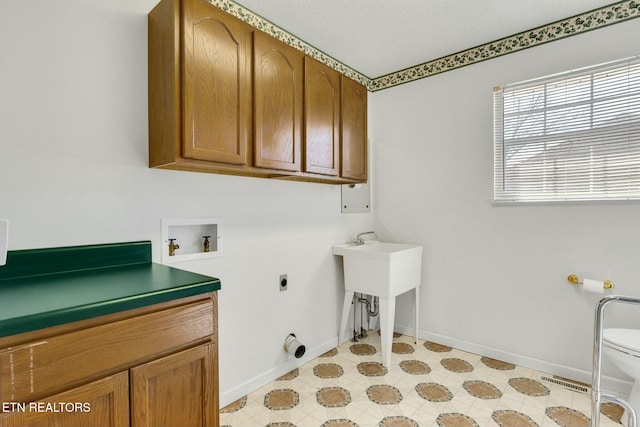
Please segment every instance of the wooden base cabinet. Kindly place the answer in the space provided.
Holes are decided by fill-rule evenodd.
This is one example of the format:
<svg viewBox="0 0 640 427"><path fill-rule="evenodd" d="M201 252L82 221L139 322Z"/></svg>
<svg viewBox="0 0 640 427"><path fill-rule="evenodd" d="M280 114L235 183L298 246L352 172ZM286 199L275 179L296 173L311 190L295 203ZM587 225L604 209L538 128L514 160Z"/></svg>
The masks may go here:
<svg viewBox="0 0 640 427"><path fill-rule="evenodd" d="M217 427L219 423L217 337L217 296L214 292L96 318L12 336L0 338L0 422L0 427L130 427ZM14 402L14 407L7 407L5 402Z"/></svg>
<svg viewBox="0 0 640 427"><path fill-rule="evenodd" d="M190 349L131 369L132 397L132 426L141 427L172 426L193 427L214 425L214 412L218 410L212 403L214 399L211 392L214 388L214 367L217 363L213 346L207 345Z"/></svg>
<svg viewBox="0 0 640 427"><path fill-rule="evenodd" d="M3 414L0 418L0 425L7 427L122 427L129 426L129 399L128 372L122 372L38 401L25 403L24 411L18 410L14 412Z"/></svg>

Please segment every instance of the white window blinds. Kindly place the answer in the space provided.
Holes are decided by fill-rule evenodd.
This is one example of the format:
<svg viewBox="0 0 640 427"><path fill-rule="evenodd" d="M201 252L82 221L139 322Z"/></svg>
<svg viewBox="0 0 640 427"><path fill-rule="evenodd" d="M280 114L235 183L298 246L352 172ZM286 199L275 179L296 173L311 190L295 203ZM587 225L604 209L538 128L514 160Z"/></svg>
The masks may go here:
<svg viewBox="0 0 640 427"><path fill-rule="evenodd" d="M640 199L640 56L624 60L498 88L494 91L494 201L499 202L614 200Z"/></svg>

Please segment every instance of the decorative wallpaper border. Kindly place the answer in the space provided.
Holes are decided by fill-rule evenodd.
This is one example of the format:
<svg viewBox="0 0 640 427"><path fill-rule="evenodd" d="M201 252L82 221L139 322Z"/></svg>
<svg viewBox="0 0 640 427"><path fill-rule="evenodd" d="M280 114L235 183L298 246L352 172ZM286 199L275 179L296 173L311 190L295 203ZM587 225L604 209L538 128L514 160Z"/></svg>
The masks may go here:
<svg viewBox="0 0 640 427"><path fill-rule="evenodd" d="M611 5L526 31L437 59L412 67L372 79L367 86L368 90L373 91L384 89L452 70L468 65L484 61L546 43L625 21L640 17L640 1L622 1Z"/></svg>
<svg viewBox="0 0 640 427"><path fill-rule="evenodd" d="M494 41L398 71L375 78L370 78L345 65L274 24L231 0L208 0L210 3L254 27L297 49L367 87L368 90L373 92L435 75L546 43L640 17L640 0L625 0L597 9Z"/></svg>
<svg viewBox="0 0 640 427"><path fill-rule="evenodd" d="M318 49L314 47L264 18L247 9L231 0L207 0L212 4L230 14L250 25L295 48L307 55L334 69L350 78L359 82L368 88L371 81L371 79L340 62Z"/></svg>

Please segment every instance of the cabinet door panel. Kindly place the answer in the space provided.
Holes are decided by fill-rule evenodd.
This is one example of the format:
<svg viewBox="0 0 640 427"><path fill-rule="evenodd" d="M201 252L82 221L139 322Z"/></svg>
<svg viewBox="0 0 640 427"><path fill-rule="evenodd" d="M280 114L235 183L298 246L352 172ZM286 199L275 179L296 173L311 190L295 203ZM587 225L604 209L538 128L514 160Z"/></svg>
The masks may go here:
<svg viewBox="0 0 640 427"><path fill-rule="evenodd" d="M254 109L255 133L255 166L290 171L300 171L300 159L303 77L303 54L296 50L263 33L257 32L254 35Z"/></svg>
<svg viewBox="0 0 640 427"><path fill-rule="evenodd" d="M305 58L305 172L337 176L339 171L339 131L340 109L340 75L334 70L321 63L310 58Z"/></svg>
<svg viewBox="0 0 640 427"><path fill-rule="evenodd" d="M183 27L184 31L183 50L184 54L183 77L184 109L183 132L183 157L242 165L247 164L247 147L251 120L250 111L251 93L248 64L251 50L251 31L248 26L218 10L203 0L183 1L184 15Z"/></svg>
<svg viewBox="0 0 640 427"><path fill-rule="evenodd" d="M13 412L0 415L0 425L7 427L123 427L129 426L129 405L128 372L123 372L118 374L108 377L34 403L41 406L30 407L28 402L25 412ZM64 403L76 405L73 411L69 405L60 405ZM51 405L47 411L47 404Z"/></svg>
<svg viewBox="0 0 640 427"><path fill-rule="evenodd" d="M364 86L348 78L342 76L342 99L341 122L341 177L357 180L366 181L368 165L367 154L367 92Z"/></svg>
<svg viewBox="0 0 640 427"><path fill-rule="evenodd" d="M136 427L149 427L162 426L167 427L216 426L218 409L214 404L215 384L215 367L217 362L212 344L201 346L177 353L132 369L131 374L132 400L132 425Z"/></svg>

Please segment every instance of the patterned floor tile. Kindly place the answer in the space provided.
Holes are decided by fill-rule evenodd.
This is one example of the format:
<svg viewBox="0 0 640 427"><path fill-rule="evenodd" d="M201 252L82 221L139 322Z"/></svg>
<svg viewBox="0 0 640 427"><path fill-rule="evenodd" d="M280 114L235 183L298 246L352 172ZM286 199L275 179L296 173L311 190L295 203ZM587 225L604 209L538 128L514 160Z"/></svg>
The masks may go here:
<svg viewBox="0 0 640 427"><path fill-rule="evenodd" d="M428 341L424 342L424 347L428 350L434 352L442 353L443 352L449 352L453 349L450 347L446 346Z"/></svg>
<svg viewBox="0 0 640 427"><path fill-rule="evenodd" d="M542 373L502 361L464 352L438 343L421 341L416 344L413 337L394 334L392 363L388 368L380 364L380 334L372 333L357 343L347 342L221 409L220 414L221 425L231 427L415 427L589 427L590 396L551 383L539 381ZM616 405L602 405L601 427L619 426L622 409Z"/></svg>
<svg viewBox="0 0 640 427"><path fill-rule="evenodd" d="M513 378L509 380L509 384L516 390L521 393L530 396L547 396L550 394L550 390L544 385L539 381L528 378L523 378Z"/></svg>
<svg viewBox="0 0 640 427"><path fill-rule="evenodd" d="M554 421L554 422L563 427L590 427L590 420L583 414L573 409L565 407L551 407L546 409L546 415Z"/></svg>
<svg viewBox="0 0 640 427"><path fill-rule="evenodd" d="M460 373L464 373L473 371L473 367L470 363L465 360L457 358L447 358L440 361L441 365L446 369L452 372Z"/></svg>
<svg viewBox="0 0 640 427"><path fill-rule="evenodd" d="M400 368L405 372L414 375L423 375L428 374L431 370L428 364L418 360L404 360L399 363Z"/></svg>
<svg viewBox="0 0 640 427"><path fill-rule="evenodd" d="M484 381L476 380L474 381L465 381L463 384L463 388L471 395L478 398L483 399L498 399L502 396L502 392L496 387L492 384Z"/></svg>
<svg viewBox="0 0 640 427"><path fill-rule="evenodd" d="M387 374L388 372L387 368L379 362L362 362L357 365L357 369L359 373L368 377L383 376Z"/></svg>
<svg viewBox="0 0 640 427"><path fill-rule="evenodd" d="M359 427L354 422L347 419L339 419L337 420L330 420L323 423L321 427Z"/></svg>
<svg viewBox="0 0 640 427"><path fill-rule="evenodd" d="M436 421L439 427L445 427L480 427L475 420L463 414L459 413L446 413L439 416Z"/></svg>
<svg viewBox="0 0 640 427"><path fill-rule="evenodd" d="M415 350L413 346L407 343L401 342L397 342L392 344L392 352L396 354L410 354L414 352Z"/></svg>
<svg viewBox="0 0 640 427"><path fill-rule="evenodd" d="M605 403L601 405L601 412L607 417L611 420L619 423L623 415L624 409L620 406L616 404L610 403Z"/></svg>
<svg viewBox="0 0 640 427"><path fill-rule="evenodd" d="M337 355L338 353L338 349L336 348L333 349L326 352L320 356L318 357L333 357Z"/></svg>
<svg viewBox="0 0 640 427"><path fill-rule="evenodd" d="M297 392L293 390L288 389L272 390L266 394L264 400L264 406L269 409L273 411L291 409L299 403L299 396Z"/></svg>
<svg viewBox="0 0 640 427"><path fill-rule="evenodd" d="M324 364L320 364L315 366L313 370L315 376L322 378L338 378L344 374L343 368L341 366L334 363L326 363Z"/></svg>
<svg viewBox="0 0 640 427"><path fill-rule="evenodd" d="M391 416L383 418L378 426L382 427L419 427L419 424L415 421L411 419L404 416Z"/></svg>
<svg viewBox="0 0 640 427"><path fill-rule="evenodd" d="M342 407L348 405L351 401L351 397L349 391L341 387L326 387L319 390L316 394L317 402L321 405L327 408Z"/></svg>
<svg viewBox="0 0 640 427"><path fill-rule="evenodd" d="M482 357L481 360L485 365L493 369L500 370L513 370L515 369L515 365L513 364L486 357Z"/></svg>
<svg viewBox="0 0 640 427"><path fill-rule="evenodd" d="M280 377L275 380L277 381L287 381L295 379L299 374L299 369L295 369L285 374Z"/></svg>
<svg viewBox="0 0 640 427"><path fill-rule="evenodd" d="M356 355L361 356L372 355L376 353L377 351L375 347L369 344L354 344L349 347L349 348L352 353Z"/></svg>
<svg viewBox="0 0 640 427"><path fill-rule="evenodd" d="M537 423L532 419L528 416L522 413L516 411L502 410L498 410L500 411L495 411L492 415L493 420L501 427L511 427L515 426L526 427L539 427Z"/></svg>
<svg viewBox="0 0 640 427"><path fill-rule="evenodd" d="M239 399L223 408L219 411L222 413L231 413L236 412L243 408L246 405L247 401L247 396L242 397L244 398Z"/></svg>
<svg viewBox="0 0 640 427"><path fill-rule="evenodd" d="M370 400L375 403L379 405L391 405L399 403L403 398L399 390L393 386L387 385L373 385L368 388L366 392Z"/></svg>
<svg viewBox="0 0 640 427"><path fill-rule="evenodd" d="M448 388L440 384L436 383L421 383L417 385L416 384L415 388L419 396L428 401L433 402L448 402L453 398L453 394L449 390Z"/></svg>

